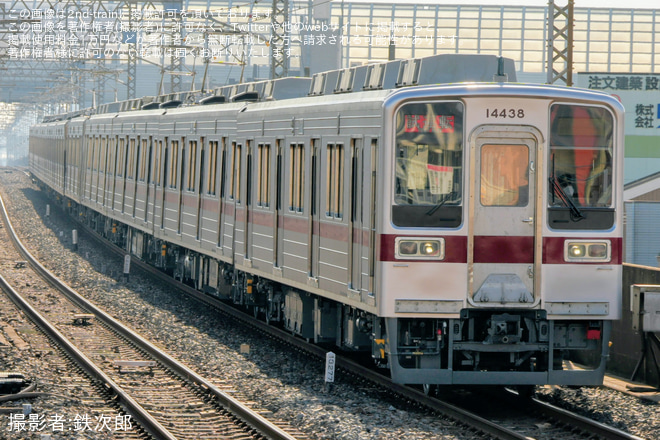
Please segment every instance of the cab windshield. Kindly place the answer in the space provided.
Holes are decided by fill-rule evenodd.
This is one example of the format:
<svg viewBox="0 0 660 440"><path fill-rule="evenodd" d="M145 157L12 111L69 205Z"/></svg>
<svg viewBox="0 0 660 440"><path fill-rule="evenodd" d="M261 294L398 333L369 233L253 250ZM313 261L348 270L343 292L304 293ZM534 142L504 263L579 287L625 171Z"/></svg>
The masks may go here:
<svg viewBox="0 0 660 440"><path fill-rule="evenodd" d="M398 226L418 227L422 226L455 227L461 223L463 139L463 105L459 102L444 102L440 103L413 103L402 106L396 114L395 165L393 223Z"/></svg>
<svg viewBox="0 0 660 440"><path fill-rule="evenodd" d="M560 228L577 228L570 223L583 222L579 227L596 228L610 228L613 223L612 205L613 201L613 116L606 108L572 104L556 104L551 107L550 129L549 192L548 196L551 225Z"/></svg>

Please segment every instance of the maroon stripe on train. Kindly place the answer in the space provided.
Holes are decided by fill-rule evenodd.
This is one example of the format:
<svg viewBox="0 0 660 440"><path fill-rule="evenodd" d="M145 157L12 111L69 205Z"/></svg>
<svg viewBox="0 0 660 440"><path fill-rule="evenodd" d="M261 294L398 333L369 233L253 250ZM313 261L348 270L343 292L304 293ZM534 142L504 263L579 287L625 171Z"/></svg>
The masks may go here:
<svg viewBox="0 0 660 440"><path fill-rule="evenodd" d="M203 199L202 204L202 210L205 211L215 212L217 213L219 205L219 201L216 199Z"/></svg>
<svg viewBox="0 0 660 440"><path fill-rule="evenodd" d="M274 224L274 213L271 211L258 210L254 209L250 209L249 222L255 225L267 227L272 228Z"/></svg>
<svg viewBox="0 0 660 440"><path fill-rule="evenodd" d="M508 263L533 264L533 237L518 236L514 237L494 236L476 236L475 241L475 263ZM542 264L575 264L564 261L564 243L568 240L609 240L611 244L611 260L605 264L610 264L618 265L622 264L622 238L594 237L543 237L543 251ZM444 263L467 263L467 236L445 236L445 259L441 261L429 260ZM380 235L380 242L381 246L380 253L380 261L390 262L420 261L395 259L395 241L398 235ZM583 264L604 264L601 262L584 262ZM405 236L406 238L415 239L415 236Z"/></svg>
<svg viewBox="0 0 660 440"><path fill-rule="evenodd" d="M178 205L179 200L179 196L178 192L174 192L169 190L166 190L165 195L165 202L167 203L176 204Z"/></svg>
<svg viewBox="0 0 660 440"><path fill-rule="evenodd" d="M223 215L226 216L234 216L235 206L236 205L232 202L223 202Z"/></svg>
<svg viewBox="0 0 660 440"><path fill-rule="evenodd" d="M475 236L474 241L474 263L490 263L533 264L534 258L534 238L531 236Z"/></svg>
<svg viewBox="0 0 660 440"><path fill-rule="evenodd" d="M182 195L182 203L185 207L192 208L196 208L199 199L199 195L197 194L186 192L184 191Z"/></svg>
<svg viewBox="0 0 660 440"><path fill-rule="evenodd" d="M246 215L245 216L246 210L244 206L235 206L235 222L238 223L244 223Z"/></svg>
<svg viewBox="0 0 660 440"><path fill-rule="evenodd" d="M474 263L533 264L533 236L476 236L474 243ZM564 244L566 240L611 240L611 260L609 264L622 264L622 238L582 237L543 237L543 264L573 264L564 261ZM467 236L445 236L445 259L437 262L452 263L467 263ZM347 242L347 225L339 223L314 222L313 227L314 234L328 239ZM382 234L380 238L380 261L420 261L395 259L395 241L398 235ZM300 232L306 231L309 226L307 217L281 215L279 223L286 230ZM274 213L261 212L252 208L250 212L250 221L263 226L272 226ZM369 231L356 229L352 238L354 243L368 244ZM224 215L233 216L235 207L234 203L223 201ZM236 216L237 222L243 222L245 217L245 207L238 206ZM178 202L178 193L166 191L166 202ZM161 195L161 190L156 190L156 198ZM581 264L604 264L599 262L593 263Z"/></svg>

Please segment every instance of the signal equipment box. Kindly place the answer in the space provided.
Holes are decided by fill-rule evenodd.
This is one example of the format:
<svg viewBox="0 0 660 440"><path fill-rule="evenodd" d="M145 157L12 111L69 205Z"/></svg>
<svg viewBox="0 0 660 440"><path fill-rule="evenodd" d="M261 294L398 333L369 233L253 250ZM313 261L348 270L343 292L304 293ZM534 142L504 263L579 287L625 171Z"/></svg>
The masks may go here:
<svg viewBox="0 0 660 440"><path fill-rule="evenodd" d="M633 330L647 332L660 332L660 285L632 285L630 298L631 300L631 311L633 312L632 321Z"/></svg>

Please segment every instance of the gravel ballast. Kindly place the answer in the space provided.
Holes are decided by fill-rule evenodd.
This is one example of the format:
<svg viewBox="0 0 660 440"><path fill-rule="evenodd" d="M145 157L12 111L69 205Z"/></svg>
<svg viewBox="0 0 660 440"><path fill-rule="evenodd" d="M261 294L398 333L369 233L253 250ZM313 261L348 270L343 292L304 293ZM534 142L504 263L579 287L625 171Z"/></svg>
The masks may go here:
<svg viewBox="0 0 660 440"><path fill-rule="evenodd" d="M232 321L178 295L166 285L156 283L133 272L128 283L124 282L122 272L123 261L107 255L81 234L77 253L71 249L71 231L74 227L61 212L51 207L51 216L45 219L46 204L51 203L23 172L0 172L2 194L16 228L24 243L49 269L79 292L154 342L168 349L172 354L214 382L233 385L239 392L295 426L313 439L379 440L386 439L418 440L451 439L473 439L479 437L452 422L397 401L374 387L358 385L339 376L328 391L323 381L323 364L262 337L256 332L239 327ZM544 399L592 417L602 417L602 421L647 439L660 438L660 416L657 404L649 404L621 393L603 388L583 388L579 390L544 388L538 394ZM243 343L249 346L249 353L240 353ZM89 439L101 438L90 433ZM0 427L0 438L5 434Z"/></svg>

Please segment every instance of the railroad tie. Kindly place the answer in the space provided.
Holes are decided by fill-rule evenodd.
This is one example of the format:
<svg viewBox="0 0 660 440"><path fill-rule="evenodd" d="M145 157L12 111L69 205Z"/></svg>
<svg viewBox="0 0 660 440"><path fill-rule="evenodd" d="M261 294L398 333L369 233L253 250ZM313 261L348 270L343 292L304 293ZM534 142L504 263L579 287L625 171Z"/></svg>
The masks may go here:
<svg viewBox="0 0 660 440"><path fill-rule="evenodd" d="M73 317L73 325L89 325L91 320L94 318L94 314L75 314Z"/></svg>
<svg viewBox="0 0 660 440"><path fill-rule="evenodd" d="M113 363L115 368L117 368L119 373L127 372L121 369L127 367L134 369L145 367L149 367L149 373L153 373L153 369L156 365L156 361L150 361L142 360L144 361L136 360L114 360Z"/></svg>

